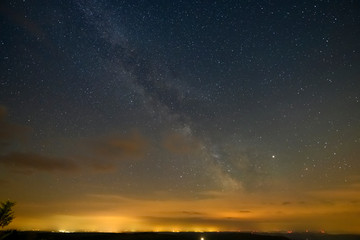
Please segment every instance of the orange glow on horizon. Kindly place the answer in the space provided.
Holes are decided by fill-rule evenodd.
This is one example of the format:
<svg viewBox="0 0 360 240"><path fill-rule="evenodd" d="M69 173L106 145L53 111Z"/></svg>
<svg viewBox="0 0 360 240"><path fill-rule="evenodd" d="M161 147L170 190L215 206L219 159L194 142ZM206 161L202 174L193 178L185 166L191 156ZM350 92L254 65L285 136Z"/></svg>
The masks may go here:
<svg viewBox="0 0 360 240"><path fill-rule="evenodd" d="M335 191L332 204L325 204L318 200L321 192L307 194L308 203L297 202L297 195L287 202L282 201L290 197L279 193L268 199L270 203L264 203L264 194L250 194L227 192L212 198L193 200L165 200L157 201L119 197L111 195L91 195L75 201L41 204L34 204L30 207L19 203L15 209L17 217L8 228L15 228L21 230L29 230L33 229L50 230L113 232L145 231L162 232L188 232L245 231L290 231L316 231L316 229L325 229L329 232L346 232L359 233L358 225L359 221L358 215L352 206L337 199L337 195ZM64 206L68 209L67 213L59 214L58 206ZM360 192L352 198L360 199Z"/></svg>

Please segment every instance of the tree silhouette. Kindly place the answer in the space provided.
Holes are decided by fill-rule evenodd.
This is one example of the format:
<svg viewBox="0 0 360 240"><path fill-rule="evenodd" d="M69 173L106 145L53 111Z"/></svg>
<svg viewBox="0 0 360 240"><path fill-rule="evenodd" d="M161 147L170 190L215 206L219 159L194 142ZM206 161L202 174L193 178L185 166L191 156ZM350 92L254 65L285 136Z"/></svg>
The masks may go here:
<svg viewBox="0 0 360 240"><path fill-rule="evenodd" d="M15 204L15 202L12 202L8 200L4 202L1 202L0 211L0 224L1 228L3 228L11 223L11 222L14 218L14 212L12 209L12 208Z"/></svg>

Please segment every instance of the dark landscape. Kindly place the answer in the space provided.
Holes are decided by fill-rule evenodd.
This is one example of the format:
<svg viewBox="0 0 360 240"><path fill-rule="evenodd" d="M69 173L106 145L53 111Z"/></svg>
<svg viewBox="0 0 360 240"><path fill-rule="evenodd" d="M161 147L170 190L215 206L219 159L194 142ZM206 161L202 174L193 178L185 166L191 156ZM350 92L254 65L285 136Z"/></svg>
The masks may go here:
<svg viewBox="0 0 360 240"><path fill-rule="evenodd" d="M360 235L342 234L333 234L305 233L294 233L290 234L274 233L250 233L228 232L203 232L205 233L185 232L178 233L166 232L156 233L152 232L122 233L91 233L87 232L65 233L38 231L15 231L11 232L3 232L3 234L8 233L9 235L2 239L11 240L238 240L236 239L243 240L360 240Z"/></svg>

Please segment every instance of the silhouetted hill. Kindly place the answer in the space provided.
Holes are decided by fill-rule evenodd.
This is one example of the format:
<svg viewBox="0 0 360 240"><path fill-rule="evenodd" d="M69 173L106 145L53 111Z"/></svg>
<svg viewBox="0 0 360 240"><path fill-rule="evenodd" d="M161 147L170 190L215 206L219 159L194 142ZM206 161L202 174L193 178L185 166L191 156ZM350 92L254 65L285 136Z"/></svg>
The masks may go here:
<svg viewBox="0 0 360 240"><path fill-rule="evenodd" d="M251 233L224 232L214 233L197 233L191 232L187 233L173 233L169 232L155 233L81 233L68 233L48 232L28 231L24 232L18 231L14 231L3 239L2 238L5 232L0 232L0 240L201 240L201 237L204 237L204 240L360 240L360 235L352 235L348 234L336 235L309 233L294 233L290 234L274 233L269 234L263 233L259 233L255 234Z"/></svg>
<svg viewBox="0 0 360 240"><path fill-rule="evenodd" d="M294 233L290 234L283 235L281 236L285 236L292 240L360 240L360 235L350 234L326 234L308 233Z"/></svg>
<svg viewBox="0 0 360 240"><path fill-rule="evenodd" d="M21 232L15 231L10 235L3 240L200 240L202 236L206 240L275 240L290 240L284 236L280 236L262 235L247 233L229 233L225 232L217 233L65 233L43 232Z"/></svg>

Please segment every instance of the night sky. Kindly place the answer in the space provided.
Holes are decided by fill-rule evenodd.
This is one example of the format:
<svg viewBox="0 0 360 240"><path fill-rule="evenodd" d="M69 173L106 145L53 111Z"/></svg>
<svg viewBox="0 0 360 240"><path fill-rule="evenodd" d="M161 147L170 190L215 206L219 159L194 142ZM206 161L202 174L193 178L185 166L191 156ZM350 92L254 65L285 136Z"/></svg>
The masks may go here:
<svg viewBox="0 0 360 240"><path fill-rule="evenodd" d="M360 212L360 1L89 1L36 1L0 1L0 202L9 199L17 202L15 207L16 219L8 227L22 230L117 231L214 231L229 230L252 231L296 231L359 232Z"/></svg>

